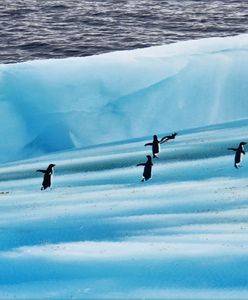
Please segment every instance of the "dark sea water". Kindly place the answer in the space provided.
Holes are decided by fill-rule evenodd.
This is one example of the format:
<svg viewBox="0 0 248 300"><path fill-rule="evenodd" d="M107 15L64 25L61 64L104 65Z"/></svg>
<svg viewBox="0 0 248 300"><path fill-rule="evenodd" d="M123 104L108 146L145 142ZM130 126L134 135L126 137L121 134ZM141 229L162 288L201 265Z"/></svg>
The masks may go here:
<svg viewBox="0 0 248 300"><path fill-rule="evenodd" d="M173 0L167 1L159 0L36 0L0 0L0 63L20 62L33 59L50 58L59 58L73 56L85 56L118 50L138 48L171 43L176 41L194 39L215 36L228 36L248 32L248 0L239 1L229 0L214 1L210 0Z"/></svg>

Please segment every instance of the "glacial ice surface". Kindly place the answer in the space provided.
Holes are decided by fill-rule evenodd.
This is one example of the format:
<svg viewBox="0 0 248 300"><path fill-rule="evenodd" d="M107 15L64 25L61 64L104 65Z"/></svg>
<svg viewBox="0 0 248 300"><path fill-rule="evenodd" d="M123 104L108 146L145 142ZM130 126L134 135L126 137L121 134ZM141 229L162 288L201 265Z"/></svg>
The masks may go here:
<svg viewBox="0 0 248 300"><path fill-rule="evenodd" d="M134 165L146 160L146 156L151 150L145 148L144 143L149 141L149 137L83 149L44 155L40 157L1 165L0 170L0 299L134 299L203 300L209 299L222 300L248 299L248 200L247 195L248 183L247 158L244 156L243 166L238 170L233 167L234 154L226 147L236 147L240 140L248 140L248 119L240 121L196 129L180 131L176 140L162 145L160 156L154 163L152 180L145 183L140 182L143 168ZM51 162L56 163L53 190L39 191L43 176L34 169L45 168Z"/></svg>

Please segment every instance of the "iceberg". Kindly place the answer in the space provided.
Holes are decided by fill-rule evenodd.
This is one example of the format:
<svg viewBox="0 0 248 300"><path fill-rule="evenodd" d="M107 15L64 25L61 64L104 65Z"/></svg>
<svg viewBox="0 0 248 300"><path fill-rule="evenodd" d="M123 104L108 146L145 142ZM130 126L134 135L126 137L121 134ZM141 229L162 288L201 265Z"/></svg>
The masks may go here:
<svg viewBox="0 0 248 300"><path fill-rule="evenodd" d="M233 167L234 154L226 148L237 146L240 141L248 141L248 104L247 100L248 34L235 37L205 39L130 51L124 51L89 57L34 61L18 64L0 65L0 116L1 120L0 169L0 299L154 299L183 300L226 299L231 300L248 299L248 283L247 168L246 155L239 170ZM175 140L162 144L159 159L154 160L152 180L141 184L142 169L135 167L151 150L144 147L154 133L167 133L173 130L179 133ZM56 164L52 190L41 191L42 175L34 170L47 168L50 163Z"/></svg>
<svg viewBox="0 0 248 300"><path fill-rule="evenodd" d="M121 51L88 57L31 61L15 64L0 64L0 107L1 129L0 161L11 161L68 149L74 149L87 146L167 132L241 119L247 117L248 107L247 97L248 93L247 71L248 67L248 35L220 38L211 38L129 51Z"/></svg>

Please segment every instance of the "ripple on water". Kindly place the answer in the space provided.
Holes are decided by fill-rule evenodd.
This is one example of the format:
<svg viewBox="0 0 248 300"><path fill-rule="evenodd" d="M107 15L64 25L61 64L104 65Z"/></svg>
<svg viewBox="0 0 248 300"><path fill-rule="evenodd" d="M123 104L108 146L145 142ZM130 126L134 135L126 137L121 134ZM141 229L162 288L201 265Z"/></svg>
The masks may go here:
<svg viewBox="0 0 248 300"><path fill-rule="evenodd" d="M217 1L207 0L154 0L150 1L144 0L137 1L133 0L87 0L83 1L73 0L47 0L40 1L32 0L21 1L3 0L0 4L0 26L1 30L0 51L0 63L6 63L17 62L34 59L75 56L85 56L123 49L131 49L169 43L184 40L216 36L224 36L240 34L248 31L248 1L221 0Z"/></svg>

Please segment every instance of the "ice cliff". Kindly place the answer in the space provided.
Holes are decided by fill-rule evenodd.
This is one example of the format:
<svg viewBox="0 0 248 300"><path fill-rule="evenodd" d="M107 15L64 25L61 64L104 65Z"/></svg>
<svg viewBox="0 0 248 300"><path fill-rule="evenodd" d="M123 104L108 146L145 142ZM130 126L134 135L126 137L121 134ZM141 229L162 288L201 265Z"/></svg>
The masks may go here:
<svg viewBox="0 0 248 300"><path fill-rule="evenodd" d="M16 64L0 65L0 110L1 126L0 161L13 160L56 151L136 137L228 121L248 117L248 76L248 34L234 37L211 38L129 51L123 51L89 57L33 61Z"/></svg>

